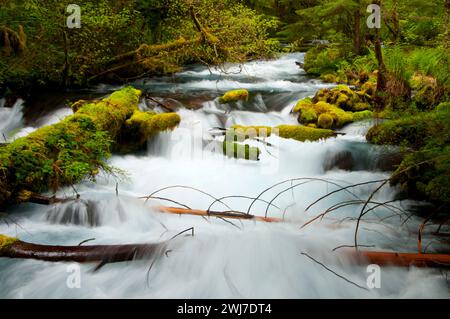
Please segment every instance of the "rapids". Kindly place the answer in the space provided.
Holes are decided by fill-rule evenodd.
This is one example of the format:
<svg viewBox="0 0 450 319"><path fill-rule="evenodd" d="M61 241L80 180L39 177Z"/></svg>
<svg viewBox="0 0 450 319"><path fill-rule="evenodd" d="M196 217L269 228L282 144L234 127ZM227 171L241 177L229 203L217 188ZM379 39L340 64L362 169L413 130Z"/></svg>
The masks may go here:
<svg viewBox="0 0 450 319"><path fill-rule="evenodd" d="M146 152L110 158L111 164L125 173L114 176L100 175L96 183L86 182L75 186L82 200L50 207L31 204L11 208L8 223L0 223L0 233L20 237L23 241L59 245L76 245L86 239L95 239L85 244L145 243L166 240L193 226L195 235L184 234L170 241L171 253L154 260L109 264L94 272L95 264L81 265L80 288L68 288L68 263L50 263L41 261L0 259L0 297L7 298L238 298L415 298L449 297L448 282L438 270L412 268L381 267L381 288L361 289L338 277L302 254L306 253L348 279L364 287L369 274L365 266L354 265L334 248L343 245L353 245L356 220L362 205L346 206L303 228L303 224L329 207L341 201L367 198L378 184L371 184L355 188L350 192L339 192L305 211L311 202L337 188L323 179L344 186L357 183L387 178L390 173L379 169L377 163L390 149L366 144L364 136L372 122L353 123L342 130L343 135L323 141L302 143L273 136L266 139L274 146L257 145L263 150L258 162L227 158L220 153L209 130L234 124L275 126L281 124L296 124L296 119L290 112L295 102L329 85L308 77L294 62L303 60L303 53L286 54L274 61L253 61L240 66L228 65L225 70L211 70L197 66L171 77L143 79L132 84L153 96L177 101L177 105L183 105L195 99L202 107L197 109L178 108L182 121L174 132L162 133L150 141ZM250 221L226 221L221 219L159 214L152 207L156 205L175 205L162 199L145 201L139 198L164 187L178 185L194 187L215 197L234 196L255 197L269 187L281 181L303 177L321 179L304 183L300 180L285 183L266 192L260 199L269 201L283 191L266 211L269 217L285 217L286 222L270 224ZM393 209L379 207L364 217L358 236L359 243L378 250L410 252L417 251L417 230L421 222L420 218L398 214L399 210L422 204L409 200L395 201L397 189L386 186L373 199L380 202L392 201ZM30 127L23 127L23 101L18 101L12 109L0 108L0 131L11 140L72 113L67 109L61 109ZM215 201L209 196L192 189L178 187L164 190L155 195L174 200L193 208L206 209ZM249 102L240 102L232 107L218 104L217 99L225 90L247 88L251 95ZM211 209L222 211L230 209L246 212L252 200L237 197L224 199L225 205L216 201ZM354 162L350 171L333 167L325 168L325 162L343 152L351 153ZM255 215L265 216L267 203L258 200L249 211ZM440 250L438 242L423 242L429 252ZM95 89L106 94L118 87L103 85ZM72 187L60 190L58 196L74 196ZM149 109L148 103L141 102L140 108Z"/></svg>

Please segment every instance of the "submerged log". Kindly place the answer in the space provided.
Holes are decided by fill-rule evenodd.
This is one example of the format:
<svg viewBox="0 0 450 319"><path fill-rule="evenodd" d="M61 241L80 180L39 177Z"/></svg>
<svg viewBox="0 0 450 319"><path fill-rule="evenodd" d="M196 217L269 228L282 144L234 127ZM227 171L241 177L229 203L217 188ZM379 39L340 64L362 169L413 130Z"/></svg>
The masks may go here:
<svg viewBox="0 0 450 319"><path fill-rule="evenodd" d="M172 207L164 206L160 206L156 208L159 212L172 214L185 215L191 215L209 217L216 217L234 219L242 219L259 221L266 222L281 222L282 220L278 218L263 217L237 212L231 211L227 212L207 211L195 209L191 209Z"/></svg>
<svg viewBox="0 0 450 319"><path fill-rule="evenodd" d="M166 242L159 243L141 244L107 245L68 246L64 246L42 245L25 242L18 239L0 235L0 257L43 260L54 262L77 262L81 263L88 262L98 262L102 264L135 260L149 258L164 252L167 246Z"/></svg>
<svg viewBox="0 0 450 319"><path fill-rule="evenodd" d="M450 254L429 254L407 253L386 252L353 250L350 250L346 253L361 263L365 263L376 264L382 266L390 266L388 265L403 267L415 266L420 267L450 267Z"/></svg>

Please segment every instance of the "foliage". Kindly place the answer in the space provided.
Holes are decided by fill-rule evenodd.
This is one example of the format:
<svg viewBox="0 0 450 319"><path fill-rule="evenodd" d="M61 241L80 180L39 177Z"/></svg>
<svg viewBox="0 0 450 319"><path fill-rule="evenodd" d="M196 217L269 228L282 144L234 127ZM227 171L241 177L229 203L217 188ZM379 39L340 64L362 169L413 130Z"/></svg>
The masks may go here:
<svg viewBox="0 0 450 319"><path fill-rule="evenodd" d="M450 109L447 107L442 107L431 112L422 112L416 115L405 117L395 120L384 122L370 129L367 135L368 142L379 144L383 144L398 145L411 148L412 152L406 156L396 171L392 176L391 181L392 184L399 184L404 191L415 198L421 198L436 202L446 203L450 202L449 184L450 168Z"/></svg>

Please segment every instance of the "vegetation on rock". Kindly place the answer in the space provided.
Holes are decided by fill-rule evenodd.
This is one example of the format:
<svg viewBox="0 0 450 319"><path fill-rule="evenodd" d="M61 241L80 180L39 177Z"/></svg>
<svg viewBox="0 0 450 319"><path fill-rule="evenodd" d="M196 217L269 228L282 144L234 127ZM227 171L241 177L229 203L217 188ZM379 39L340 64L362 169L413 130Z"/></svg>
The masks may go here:
<svg viewBox="0 0 450 319"><path fill-rule="evenodd" d="M219 103L221 104L225 104L233 102L242 101L247 101L249 96L249 92L247 90L243 89L238 89L240 90L234 90L226 92L223 96L219 98Z"/></svg>
<svg viewBox="0 0 450 319"><path fill-rule="evenodd" d="M53 125L43 127L25 137L19 138L4 147L0 148L0 205L16 202L27 201L32 193L39 193L51 189L55 192L60 186L75 184L86 178L94 180L100 170L111 171L111 167L105 162L118 142L124 142L122 132L128 123L131 128L139 127L136 133L136 140L130 141L135 148L141 147L146 138L162 130L171 129L179 123L179 118L177 114L150 115L148 117L137 109L141 92L131 87L127 87L113 93L108 97L100 101L83 103L76 113ZM139 122L135 118L144 119ZM128 146L128 150L134 149ZM136 122L140 123L134 126Z"/></svg>

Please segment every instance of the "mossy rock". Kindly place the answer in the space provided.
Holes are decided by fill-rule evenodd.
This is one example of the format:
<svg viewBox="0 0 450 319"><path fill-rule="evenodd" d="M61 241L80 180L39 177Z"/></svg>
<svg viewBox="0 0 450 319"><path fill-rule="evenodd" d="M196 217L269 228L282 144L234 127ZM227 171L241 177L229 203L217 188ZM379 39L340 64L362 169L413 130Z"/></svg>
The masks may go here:
<svg viewBox="0 0 450 319"><path fill-rule="evenodd" d="M250 126L234 125L230 128L229 133L238 136L242 139L241 140L250 138L259 137L268 137L270 136L272 132L272 128L268 126Z"/></svg>
<svg viewBox="0 0 450 319"><path fill-rule="evenodd" d="M293 113L297 113L301 110L305 108L310 107L313 105L312 99L309 97L307 97L303 99L299 101L298 101L292 110Z"/></svg>
<svg viewBox="0 0 450 319"><path fill-rule="evenodd" d="M8 248L16 242L18 241L18 239L0 234L0 253L4 252L4 251L8 250Z"/></svg>
<svg viewBox="0 0 450 319"><path fill-rule="evenodd" d="M219 103L221 104L225 104L233 102L242 101L248 101L249 96L249 92L247 90L243 89L238 89L240 90L234 90L226 92L223 96L219 98Z"/></svg>
<svg viewBox="0 0 450 319"><path fill-rule="evenodd" d="M439 204L450 205L450 193L448 185L450 185L450 108L442 110L428 111L394 120L386 121L371 128L366 137L369 142L377 144L397 145L410 148L409 154L405 157L396 171L391 178L391 184L400 186L403 191L413 198L426 200Z"/></svg>
<svg viewBox="0 0 450 319"><path fill-rule="evenodd" d="M374 114L373 112L369 110L364 110L366 111L355 112L351 115L353 115L353 120L354 122L363 120L371 118L373 118Z"/></svg>
<svg viewBox="0 0 450 319"><path fill-rule="evenodd" d="M370 108L370 104L371 98L366 92L354 91L347 85L339 85L334 88L330 89L326 88L318 91L312 100L313 103L324 102L334 105L346 111L359 111L366 110Z"/></svg>
<svg viewBox="0 0 450 319"><path fill-rule="evenodd" d="M315 141L317 140L335 136L335 133L331 130L325 129L321 129L299 125L280 125L275 127L261 126L242 126L236 125L231 128L238 129L237 131L231 131L231 134L234 134L235 132L239 132L241 138L247 139L255 136L270 136L271 134L275 134L282 138L290 139L294 139L302 142L307 141ZM228 140L234 141L233 136L228 136Z"/></svg>
<svg viewBox="0 0 450 319"><path fill-rule="evenodd" d="M232 157L239 159L252 160L256 161L259 160L260 151L258 147L254 147L247 144L241 144L236 142L232 142L225 140L224 140L222 144L223 146L223 154L227 156Z"/></svg>
<svg viewBox="0 0 450 319"><path fill-rule="evenodd" d="M335 136L335 134L332 130L315 128L305 126L297 125L280 125L275 128L278 129L278 135L283 138L294 139L301 142L308 141L316 141L322 139L324 139Z"/></svg>
<svg viewBox="0 0 450 319"><path fill-rule="evenodd" d="M181 118L177 113L164 113L158 114L152 111L144 112L136 110L129 119L126 120L124 127L119 138L119 141L116 145L115 150L121 153L126 153L145 148L147 140L160 132L172 130L179 125Z"/></svg>
<svg viewBox="0 0 450 319"><path fill-rule="evenodd" d="M318 121L317 123L319 127L326 129L328 129L332 128L333 124L333 120L334 121L332 116L326 113L319 115Z"/></svg>

